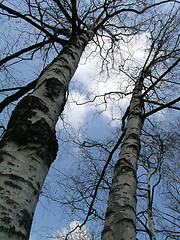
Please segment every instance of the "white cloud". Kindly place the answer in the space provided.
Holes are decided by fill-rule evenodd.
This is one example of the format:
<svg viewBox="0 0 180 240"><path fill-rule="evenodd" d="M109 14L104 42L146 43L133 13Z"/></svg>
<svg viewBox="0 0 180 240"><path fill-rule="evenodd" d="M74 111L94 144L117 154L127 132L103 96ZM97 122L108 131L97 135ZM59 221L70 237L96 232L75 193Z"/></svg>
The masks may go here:
<svg viewBox="0 0 180 240"><path fill-rule="evenodd" d="M80 110L80 117L83 113L84 109L86 115L88 113L87 109L89 109L92 104L94 104L99 112L101 112L108 122L115 118L120 119L120 113L119 104L123 108L127 107L128 98L125 99L123 95L116 95L115 92L123 92L126 87L127 83L126 79L120 74L111 74L107 79L103 78L103 74L100 76L96 76L98 63L97 64L98 59L89 58L85 65L80 65L77 71L76 76L77 80L82 82L83 85L88 93L88 99L84 94L80 99L80 96L76 97L78 103L82 103L89 100L93 100L95 96L102 95L102 96L95 99L94 103L89 104L87 105L83 105L79 108L81 106L76 106L76 113ZM107 104L105 103L103 95L110 92L114 92L113 97L111 94L111 99L109 98L110 94L106 96ZM84 118L81 118L81 121L86 118L84 114ZM117 125L114 121L112 126ZM95 108L91 107L91 111Z"/></svg>
<svg viewBox="0 0 180 240"><path fill-rule="evenodd" d="M75 220L70 223L68 228L64 228L59 231L58 230L52 240L65 240L66 237L68 233L70 233L67 238L67 240L91 240L91 236L90 235L87 227L85 226L79 227L81 224L77 221ZM72 232L72 233L69 232L73 231Z"/></svg>
<svg viewBox="0 0 180 240"><path fill-rule="evenodd" d="M77 102L84 102L86 101L86 97L78 92L76 91L71 91L71 92L68 98L68 101L65 108L63 113L65 117L66 122L68 122L73 128L77 128L83 125L85 120L86 114L88 113L89 109L86 105L77 105Z"/></svg>
<svg viewBox="0 0 180 240"><path fill-rule="evenodd" d="M128 77L119 71L119 64L121 61L121 57L119 52L119 58L117 53L117 58L115 66L117 70L116 72L111 72L107 79L106 73L100 75L101 69L101 62L100 58L92 55L86 59L86 57L93 47L90 47L87 51L83 56L81 60L78 68L75 75L75 80L79 82L80 87L85 89L86 94L79 93L78 89L71 91L64 112L65 117L65 121L69 123L74 129L76 129L83 125L85 122L86 117L89 111L94 109L91 104L77 105L76 102L81 103L94 99L94 97L98 95L102 95L109 92L122 92L126 89L129 84L129 80ZM145 33L133 38L129 44L122 42L120 48L121 53L123 59L129 58L128 63L126 64L131 64L132 69L136 66L142 65L144 61L147 54L145 50L149 47L148 38L148 33ZM104 104L104 97L96 98L94 103L96 107L97 111L102 112L102 114L109 122L113 119L120 119L122 114L121 110L126 108L129 102L129 99L123 96L117 95L114 94L111 98L106 98L108 104ZM112 122L112 126L119 124L119 120L115 122ZM127 91L132 90L132 86L130 86ZM130 57L129 52L131 55Z"/></svg>

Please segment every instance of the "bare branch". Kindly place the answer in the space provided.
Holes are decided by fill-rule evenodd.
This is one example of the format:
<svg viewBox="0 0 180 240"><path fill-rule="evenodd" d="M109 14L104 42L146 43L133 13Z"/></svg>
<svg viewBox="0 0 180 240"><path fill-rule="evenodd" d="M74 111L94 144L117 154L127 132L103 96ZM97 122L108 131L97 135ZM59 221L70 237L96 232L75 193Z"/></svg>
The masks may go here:
<svg viewBox="0 0 180 240"><path fill-rule="evenodd" d="M37 80L34 80L34 81L23 87L21 87L21 89L12 95L5 98L0 104L0 114L3 110L8 104L17 100L24 95L29 91L35 87Z"/></svg>
<svg viewBox="0 0 180 240"><path fill-rule="evenodd" d="M17 57L18 57L23 54L37 48L42 47L47 44L53 41L49 40L47 40L39 43L37 43L21 50L11 55L4 58L5 59L0 60L0 66L1 66L5 63Z"/></svg>
<svg viewBox="0 0 180 240"><path fill-rule="evenodd" d="M164 104L162 103L161 103L154 101L145 99L144 102L150 103L161 106ZM173 109L180 110L180 108L175 106L171 106L171 105L166 107Z"/></svg>
<svg viewBox="0 0 180 240"><path fill-rule="evenodd" d="M6 6L1 3L0 4L0 8L6 11L11 14L15 15L15 16L19 17L32 25L43 32L53 40L61 44L63 43L64 45L64 40L58 38L53 35L44 28L36 23L26 16L22 14L21 13L14 10Z"/></svg>
<svg viewBox="0 0 180 240"><path fill-rule="evenodd" d="M174 100L166 104L161 104L161 106L155 109L154 109L151 111L143 115L143 118L146 118L151 115L159 111L172 105L180 101L180 97L179 97Z"/></svg>
<svg viewBox="0 0 180 240"><path fill-rule="evenodd" d="M118 10L117 10L110 14L105 15L107 16L95 27L96 32L101 26L105 25L103 24L109 20L109 19L114 17L114 16L119 14L123 12L132 12L137 14L141 14L148 10L149 9L155 7L164 3L171 2L178 2L179 4L179 1L171 0L164 0L166 1L161 1L161 2L150 5L141 10L133 9L131 8L127 9L129 8L125 8Z"/></svg>
<svg viewBox="0 0 180 240"><path fill-rule="evenodd" d="M58 6L59 8L62 12L66 18L68 22L72 24L72 19L61 3L60 0L53 0Z"/></svg>
<svg viewBox="0 0 180 240"><path fill-rule="evenodd" d="M71 0L72 8L72 35L73 37L76 33L77 29L76 20L77 22L77 12L76 3L77 5L76 0Z"/></svg>
<svg viewBox="0 0 180 240"><path fill-rule="evenodd" d="M150 87L146 90L145 91L142 95L142 99L152 88L154 88L155 85L160 82L163 78L164 77L179 63L180 59L179 57L164 73L153 83Z"/></svg>
<svg viewBox="0 0 180 240"><path fill-rule="evenodd" d="M92 209L97 193L99 186L101 182L102 181L107 168L111 160L114 153L117 149L121 143L125 135L125 131L123 131L119 139L114 147L111 151L102 171L99 179L96 185L92 200L87 214L86 218L81 226L83 225L87 222L88 218L91 214Z"/></svg>

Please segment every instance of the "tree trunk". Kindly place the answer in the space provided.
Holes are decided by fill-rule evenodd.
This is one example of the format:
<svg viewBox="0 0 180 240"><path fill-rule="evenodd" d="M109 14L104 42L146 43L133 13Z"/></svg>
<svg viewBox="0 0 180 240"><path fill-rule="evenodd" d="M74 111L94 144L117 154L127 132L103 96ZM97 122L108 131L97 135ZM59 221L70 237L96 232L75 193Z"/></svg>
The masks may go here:
<svg viewBox="0 0 180 240"><path fill-rule="evenodd" d="M150 166L148 166L147 181L148 195L147 199L148 211L148 221L149 225L150 237L151 240L156 240L155 231L154 222L152 210L152 204L151 200L152 202L151 198L152 200L151 193L150 177Z"/></svg>
<svg viewBox="0 0 180 240"><path fill-rule="evenodd" d="M77 67L84 48L94 35L90 30L88 33L84 33L72 40L64 47L59 55L52 62L40 75L37 85L32 93L22 99L13 112L8 125L7 130L0 144L0 183L1 181L0 191L1 195L0 200L0 240L24 240L28 240L33 216L40 192L49 168L51 164L55 159L57 154L58 146L55 134L55 126L59 116L63 110L66 100L66 93L70 81Z"/></svg>
<svg viewBox="0 0 180 240"><path fill-rule="evenodd" d="M102 233L102 240L136 240L136 191L137 179L136 175L137 165L137 161L139 156L140 148L140 141L141 129L143 124L142 115L142 101L141 97L142 87L142 81L140 77L136 84L132 95L126 127L126 131L119 158L115 166L114 176L111 189L109 194L109 198L107 210L105 220L105 224L104 229Z"/></svg>

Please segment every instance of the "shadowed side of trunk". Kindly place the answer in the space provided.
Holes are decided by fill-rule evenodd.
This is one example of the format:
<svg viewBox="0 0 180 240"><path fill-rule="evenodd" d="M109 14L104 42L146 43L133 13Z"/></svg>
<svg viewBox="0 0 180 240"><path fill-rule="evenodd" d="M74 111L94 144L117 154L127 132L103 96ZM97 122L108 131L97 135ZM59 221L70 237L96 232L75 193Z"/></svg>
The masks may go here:
<svg viewBox="0 0 180 240"><path fill-rule="evenodd" d="M83 33L71 41L63 48L61 52L45 70L41 73L36 86L33 92L21 100L13 112L8 125L7 130L0 144L0 180L1 184L0 189L0 239L13 240L28 239L33 216L40 192L51 163L55 160L58 148L55 132L55 126L59 116L63 110L66 100L66 93L69 83L77 68L81 56L85 47L93 36L92 32L88 33Z"/></svg>

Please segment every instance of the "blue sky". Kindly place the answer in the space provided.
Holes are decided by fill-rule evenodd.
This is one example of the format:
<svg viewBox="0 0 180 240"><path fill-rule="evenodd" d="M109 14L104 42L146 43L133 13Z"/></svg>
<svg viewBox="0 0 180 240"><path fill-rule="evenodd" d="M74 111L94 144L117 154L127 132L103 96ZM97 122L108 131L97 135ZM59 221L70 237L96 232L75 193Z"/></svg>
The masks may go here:
<svg viewBox="0 0 180 240"><path fill-rule="evenodd" d="M96 95L100 95L108 92L115 91L124 90L128 84L128 80L123 74L115 73L106 79L104 73L100 74L101 68L101 63L99 58L92 55L92 56L85 61L87 51L82 58L77 71L72 81L68 101L64 110L63 117L68 124L70 124L73 130L80 138L83 142L84 137L95 139L104 139L111 133L109 132L121 124L121 118L129 102L130 96L126 97L122 96L117 100L117 96L115 95L114 100L107 97L107 105L101 103L104 101L104 97L97 98L94 103L90 103L81 105L77 105L76 102L79 104L93 99ZM45 236L47 236L54 231L59 230L67 226L72 219L68 217L64 211L60 208L58 204L50 202L43 197L40 197L40 200L36 209L32 230L31 240L45 239ZM52 168L50 169L49 176L54 174L53 166L62 171L62 169L67 169L75 160L65 153L59 157L57 159L52 165ZM141 63L144 56L144 48L147 48L146 41L147 37L144 35L137 40L141 40L142 45L137 47L134 41L131 47L134 49L134 55ZM60 119L57 125L57 132L60 131L60 137L61 135L62 122ZM84 129L82 136L78 129ZM124 45L124 53L129 51ZM70 127L67 124L67 130L71 131ZM47 177L47 183L49 178Z"/></svg>
<svg viewBox="0 0 180 240"><path fill-rule="evenodd" d="M112 99L107 101L107 105L101 103L104 101L103 97L97 98L95 102L78 106L75 102L82 103L92 99L97 95L104 94L102 93L113 91L125 90L128 82L126 77L121 73L119 73L118 65L120 64L122 59L118 56L117 60L117 64L115 73L111 73L107 80L104 73L100 74L101 68L101 62L99 58L93 55L85 61L86 57L91 49L87 50L80 62L79 67L72 81L70 90L69 99L64 112L63 117L67 123L71 126L75 133L79 135L79 139L83 141L84 137L98 138L101 139L108 136L111 130L113 130L120 125L121 118L129 102L130 94L128 98L121 97L117 101ZM40 197L36 210L32 227L32 231L31 240L35 240L44 239L54 232L63 228L67 227L70 222L73 218L69 217L59 206L58 204L50 202L43 197ZM148 32L145 34L138 37L140 38L130 44L128 48L121 44L121 50L125 60L130 52L136 59L136 63L139 67L144 59L146 53L145 50L148 46L147 40ZM25 63L17 65L18 73L13 82L15 85L24 80L26 81L33 80L40 71L42 65L36 61L33 65ZM73 157L65 152L63 155L58 155L57 160L53 163L46 181L50 180L54 173L53 166L61 170L69 168L75 160ZM57 132L59 132L61 137L62 122L60 120L57 125ZM67 125L67 129L71 132L71 128ZM81 134L78 129L83 129ZM128 90L132 90L132 85ZM163 115L159 114L159 117L163 117ZM113 122L112 119L116 119Z"/></svg>

